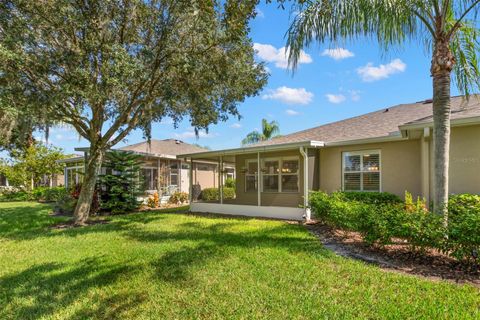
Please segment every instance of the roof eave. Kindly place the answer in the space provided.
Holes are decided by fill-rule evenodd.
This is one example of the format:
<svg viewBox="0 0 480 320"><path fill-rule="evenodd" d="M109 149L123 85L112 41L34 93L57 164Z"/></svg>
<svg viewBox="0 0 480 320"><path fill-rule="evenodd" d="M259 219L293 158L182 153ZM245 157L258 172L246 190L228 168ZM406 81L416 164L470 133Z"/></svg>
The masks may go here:
<svg viewBox="0 0 480 320"><path fill-rule="evenodd" d="M456 126L462 126L480 124L480 116L474 116L472 117L468 117L456 119L452 119L450 122L451 126L455 127ZM433 119L432 121L416 123L412 123L399 126L400 131L403 132L409 130L421 129L426 128L432 128L433 126Z"/></svg>
<svg viewBox="0 0 480 320"><path fill-rule="evenodd" d="M175 155L165 154L161 154L144 152L129 150L113 149L109 149L109 151L114 151L129 152L140 155L145 156L159 158L175 159L178 157ZM89 151L89 148L87 147L79 147L74 149L76 151L80 151L85 152Z"/></svg>
<svg viewBox="0 0 480 320"><path fill-rule="evenodd" d="M177 156L177 158L183 159L188 158L192 159L210 157L231 155L242 154L247 154L251 153L264 152L279 151L293 149L303 147L315 148L322 147L326 144L321 141L308 140L308 141L295 142L278 144L237 148L195 153L183 154Z"/></svg>
<svg viewBox="0 0 480 320"><path fill-rule="evenodd" d="M361 139L349 140L330 142L325 143L325 147L343 146L350 145L366 144L371 143L389 142L398 141L408 140L409 139L404 137L400 134L396 135L393 135L380 137L366 138Z"/></svg>

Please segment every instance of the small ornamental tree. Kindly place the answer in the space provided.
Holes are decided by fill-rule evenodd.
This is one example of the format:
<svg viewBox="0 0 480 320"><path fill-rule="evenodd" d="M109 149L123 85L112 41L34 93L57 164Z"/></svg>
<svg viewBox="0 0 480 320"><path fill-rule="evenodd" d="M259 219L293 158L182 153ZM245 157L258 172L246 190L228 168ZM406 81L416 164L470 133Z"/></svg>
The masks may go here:
<svg viewBox="0 0 480 320"><path fill-rule="evenodd" d="M141 156L130 152L114 151L108 151L103 166L106 170L106 175L100 175L99 184L99 188L101 196L101 209L109 211L115 214L120 213L126 213L136 209L140 206L137 200L137 196L141 194L141 184L142 180L140 174Z"/></svg>
<svg viewBox="0 0 480 320"><path fill-rule="evenodd" d="M35 142L24 150L16 150L11 152L11 157L8 161L3 159L0 163L0 173L6 176L12 186L22 187L32 190L35 186L39 186L41 181L45 176L52 180L55 174L61 174L63 171L63 164L58 163L58 160L66 158L62 150L62 149L52 146L48 146L38 142Z"/></svg>
<svg viewBox="0 0 480 320"><path fill-rule="evenodd" d="M132 130L139 129L150 139L151 124L169 116L177 123L184 118L188 118L195 130L207 129L210 124L226 120L230 115L239 116L236 105L247 97L256 95L266 82L266 74L263 65L255 62L252 42L248 35L248 22L255 14L256 0L148 0L94 0L76 1L54 0L6 0L0 2L0 106L13 104L16 109L27 107L48 114L50 120L61 121L74 127L80 136L89 142L83 185L74 215L77 224L84 224L88 217L89 209L99 170L106 151L127 137Z"/></svg>

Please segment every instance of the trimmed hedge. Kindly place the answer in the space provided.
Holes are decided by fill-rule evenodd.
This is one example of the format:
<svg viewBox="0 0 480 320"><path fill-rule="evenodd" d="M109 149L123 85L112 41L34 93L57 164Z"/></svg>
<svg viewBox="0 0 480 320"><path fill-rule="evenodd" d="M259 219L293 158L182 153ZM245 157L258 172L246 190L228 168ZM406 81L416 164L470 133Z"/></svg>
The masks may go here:
<svg viewBox="0 0 480 320"><path fill-rule="evenodd" d="M0 197L0 201L35 201L52 202L56 202L60 199L64 197L69 192L63 187L55 187L51 188L47 187L37 187L30 191L22 190L14 188L12 189L5 189L1 191Z"/></svg>
<svg viewBox="0 0 480 320"><path fill-rule="evenodd" d="M414 211L405 209L405 204L398 200L396 196L386 193L368 194L336 192L329 195L323 192L313 192L310 197L310 206L315 216L330 226L347 230L360 232L368 244L377 243L383 245L392 243L392 238L401 238L407 240L410 245L417 249L435 248L459 260L480 263L479 255L480 247L480 196L470 195L464 195L452 196L449 201L449 222L446 230L443 224L443 217L420 208Z"/></svg>
<svg viewBox="0 0 480 320"><path fill-rule="evenodd" d="M219 193L219 189L217 188L206 188L202 190L201 195L201 199L205 201L218 201L220 198ZM223 190L223 199L234 199L235 197L235 189L233 188L224 187Z"/></svg>

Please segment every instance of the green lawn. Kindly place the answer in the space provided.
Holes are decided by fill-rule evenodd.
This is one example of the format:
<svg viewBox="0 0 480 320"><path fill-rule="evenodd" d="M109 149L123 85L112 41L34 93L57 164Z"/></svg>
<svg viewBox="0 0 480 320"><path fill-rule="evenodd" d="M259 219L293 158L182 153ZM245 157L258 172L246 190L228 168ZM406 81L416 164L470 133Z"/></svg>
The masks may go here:
<svg viewBox="0 0 480 320"><path fill-rule="evenodd" d="M198 319L338 319L342 318L413 319L467 319L480 318L480 291L471 286L429 281L414 277L383 271L374 266L336 256L322 248L318 241L301 226L281 222L251 219L204 217L184 214L146 213L112 217L110 223L66 230L52 229L48 227L65 219L50 217L50 206L33 203L0 203L0 319L83 319L87 318Z"/></svg>

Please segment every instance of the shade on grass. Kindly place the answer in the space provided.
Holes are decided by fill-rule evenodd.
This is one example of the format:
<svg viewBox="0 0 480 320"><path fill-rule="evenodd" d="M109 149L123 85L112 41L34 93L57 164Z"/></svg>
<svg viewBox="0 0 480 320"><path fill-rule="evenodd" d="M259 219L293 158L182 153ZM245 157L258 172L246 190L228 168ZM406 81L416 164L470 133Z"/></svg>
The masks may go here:
<svg viewBox="0 0 480 320"><path fill-rule="evenodd" d="M270 319L369 318L385 319L432 318L466 319L480 317L480 291L468 285L461 286L383 271L376 267L336 256L322 248L318 241L301 226L266 220L212 217L154 212L112 217L110 223L74 229L50 229L50 225L60 222L66 218L50 217L50 206L31 203L0 203L0 319L55 319L114 318L199 319L266 318Z"/></svg>

